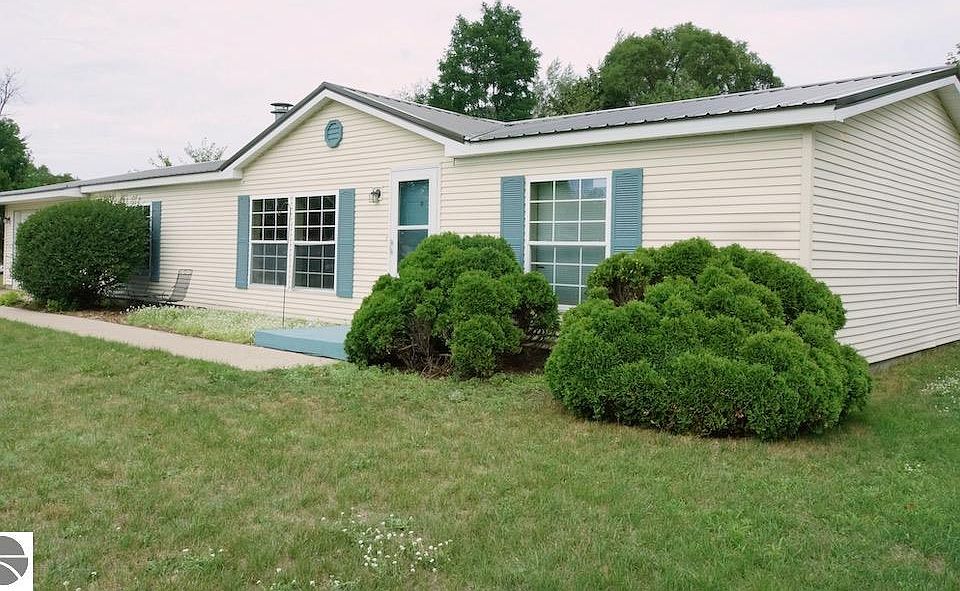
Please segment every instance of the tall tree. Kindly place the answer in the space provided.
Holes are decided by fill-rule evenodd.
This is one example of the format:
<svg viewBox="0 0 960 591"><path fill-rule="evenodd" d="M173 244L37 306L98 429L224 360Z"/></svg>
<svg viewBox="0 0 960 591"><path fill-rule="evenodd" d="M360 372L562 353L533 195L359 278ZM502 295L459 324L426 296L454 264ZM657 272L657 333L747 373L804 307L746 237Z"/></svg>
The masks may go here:
<svg viewBox="0 0 960 591"><path fill-rule="evenodd" d="M599 69L601 95L600 100L605 109L783 86L781 80L775 75L771 66L749 50L745 42L732 40L722 34L698 27L689 22L667 29L653 28L649 34L643 36L631 35L620 38L605 57Z"/></svg>
<svg viewBox="0 0 960 591"><path fill-rule="evenodd" d="M45 165L37 166L33 161L26 142L21 135L20 127L10 118L0 117L0 191L28 188L49 184L74 180L71 174L53 174Z"/></svg>
<svg viewBox="0 0 960 591"><path fill-rule="evenodd" d="M956 65L960 63L960 42L955 47L954 51L951 51L947 56L947 63Z"/></svg>
<svg viewBox="0 0 960 591"><path fill-rule="evenodd" d="M493 5L483 4L481 19L470 22L460 14L451 33L451 41L439 65L439 75L427 93L427 103L433 106L473 116L505 120L515 120L529 117L537 102L533 87L538 71L540 54L529 39L524 37L520 23L521 15L518 10L497 0Z"/></svg>
<svg viewBox="0 0 960 591"><path fill-rule="evenodd" d="M20 127L10 118L0 118L0 191L12 190L22 188L22 183L29 173L30 165L30 158L26 143L20 135Z"/></svg>

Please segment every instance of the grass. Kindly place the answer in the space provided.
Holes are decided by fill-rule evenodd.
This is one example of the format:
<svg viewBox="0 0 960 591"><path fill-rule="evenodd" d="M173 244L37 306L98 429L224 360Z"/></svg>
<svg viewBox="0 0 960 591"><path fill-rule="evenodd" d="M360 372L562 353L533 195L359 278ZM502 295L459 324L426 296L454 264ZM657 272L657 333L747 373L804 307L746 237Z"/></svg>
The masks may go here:
<svg viewBox="0 0 960 591"><path fill-rule="evenodd" d="M162 306L149 306L131 310L124 318L125 322L132 325L216 340L247 344L252 343L255 331L261 329L285 327L317 326L324 323L288 318L284 320L276 316L255 313L184 307Z"/></svg>
<svg viewBox="0 0 960 591"><path fill-rule="evenodd" d="M957 589L960 577L960 345L942 349L882 372L868 409L827 436L770 444L747 440L705 440L574 420L551 398L539 376L499 377L485 383L435 380L344 365L255 374L0 321L0 369L7 378L0 403L0 522L5 530L34 530L38 589L309 589L311 579L319 587L477 589L853 589L862 588ZM436 568L374 570L366 565L377 547L396 554L398 535L410 529L428 545L451 541L438 555Z"/></svg>

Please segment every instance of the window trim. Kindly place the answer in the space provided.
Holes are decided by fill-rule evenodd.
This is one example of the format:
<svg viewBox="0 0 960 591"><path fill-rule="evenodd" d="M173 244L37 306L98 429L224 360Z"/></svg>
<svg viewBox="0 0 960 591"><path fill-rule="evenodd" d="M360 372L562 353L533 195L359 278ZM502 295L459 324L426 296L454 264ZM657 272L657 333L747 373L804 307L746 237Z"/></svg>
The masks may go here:
<svg viewBox="0 0 960 591"><path fill-rule="evenodd" d="M397 250L399 246L397 242L399 228L399 183L407 181L428 180L429 193L428 222L427 226L402 226L406 229L426 229L428 237L440 232L441 170L440 165L415 165L410 167L392 169L390 173L390 185L389 194L390 202L387 257L387 273L396 276L398 272Z"/></svg>
<svg viewBox="0 0 960 591"><path fill-rule="evenodd" d="M331 288L300 286L295 286L295 248L298 241L295 240L295 217L296 211L295 200L300 197L316 197L333 196L335 200L334 215L335 213L334 236L333 241L323 241L319 242L301 241L301 246L310 245L337 245L337 238L339 234L340 214L340 189L321 189L323 190L250 195L248 233L248 240L251 246L248 253L248 263L247 276L248 288L271 290L285 290L289 292L307 291L312 292L328 292L335 293L337 285L337 273L339 265L339 254L335 247L333 274L335 280ZM253 203L258 200L287 198L288 210L287 241L286 281L284 285L274 285L252 282L253 264L253 243L272 243L268 241L254 241L252 237ZM275 244L281 241L271 241Z"/></svg>
<svg viewBox="0 0 960 591"><path fill-rule="evenodd" d="M608 258L611 254L612 234L612 169L607 171L575 172L560 174L525 176L525 181L523 237L524 241L524 271L528 272L532 271L532 246L572 246L581 247L585 246L604 247L604 258ZM604 241L530 241L530 234L532 199L532 184L540 182L580 180L594 178L603 178L606 182L605 212L604 219L605 226ZM574 306L561 304L559 307L562 312ZM583 219L577 222L582 223Z"/></svg>

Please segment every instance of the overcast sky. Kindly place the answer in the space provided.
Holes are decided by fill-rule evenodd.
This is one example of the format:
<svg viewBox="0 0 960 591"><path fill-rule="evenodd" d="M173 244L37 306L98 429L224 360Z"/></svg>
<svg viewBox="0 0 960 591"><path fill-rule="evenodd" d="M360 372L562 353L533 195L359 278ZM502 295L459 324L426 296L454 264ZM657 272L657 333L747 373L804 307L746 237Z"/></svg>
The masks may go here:
<svg viewBox="0 0 960 591"><path fill-rule="evenodd" d="M278 100L295 102L325 80L389 95L434 76L456 14L478 17L481 2L436 0L417 2L322 1L318 0L224 1L0 0L0 69L17 69L24 85L24 99L9 109L27 136L35 159L57 172L68 171L84 179L150 167L147 160L159 147L178 158L183 145L206 137L234 151L271 122L268 103ZM960 38L960 0L833 0L722 2L707 0L561 2L557 0L515 0L510 3L522 11L524 32L542 53L542 65L557 57L582 71L600 61L620 31L641 33L687 21L747 42L790 85L940 64Z"/></svg>

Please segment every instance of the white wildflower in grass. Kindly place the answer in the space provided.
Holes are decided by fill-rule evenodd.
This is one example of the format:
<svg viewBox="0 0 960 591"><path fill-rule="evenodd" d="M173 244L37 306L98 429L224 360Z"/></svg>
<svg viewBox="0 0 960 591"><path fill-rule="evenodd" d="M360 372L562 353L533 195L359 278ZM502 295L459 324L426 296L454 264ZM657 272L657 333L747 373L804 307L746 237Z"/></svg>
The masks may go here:
<svg viewBox="0 0 960 591"><path fill-rule="evenodd" d="M918 473L922 472L923 468L922 464L919 462L914 463L905 463L905 471L909 473Z"/></svg>
<svg viewBox="0 0 960 591"><path fill-rule="evenodd" d="M130 310L126 316L126 322L131 325L164 330L180 334L217 340L249 344L253 342L253 335L256 330L285 327L321 326L325 323L300 319L283 318L267 314L171 306L148 306Z"/></svg>
<svg viewBox="0 0 960 591"><path fill-rule="evenodd" d="M350 545L358 550L360 565L374 573L393 576L416 575L421 566L430 568L429 572L436 573L444 561L447 549L453 541L449 540L434 543L424 539L422 535L415 535L411 526L413 518L403 519L392 513L386 519L370 522L367 515L353 509L348 517L344 512L334 524L351 537Z"/></svg>
<svg viewBox="0 0 960 591"><path fill-rule="evenodd" d="M960 414L960 372L955 372L941 377L926 384L920 392L921 396L926 396L932 398L935 407L938 412L945 414Z"/></svg>

